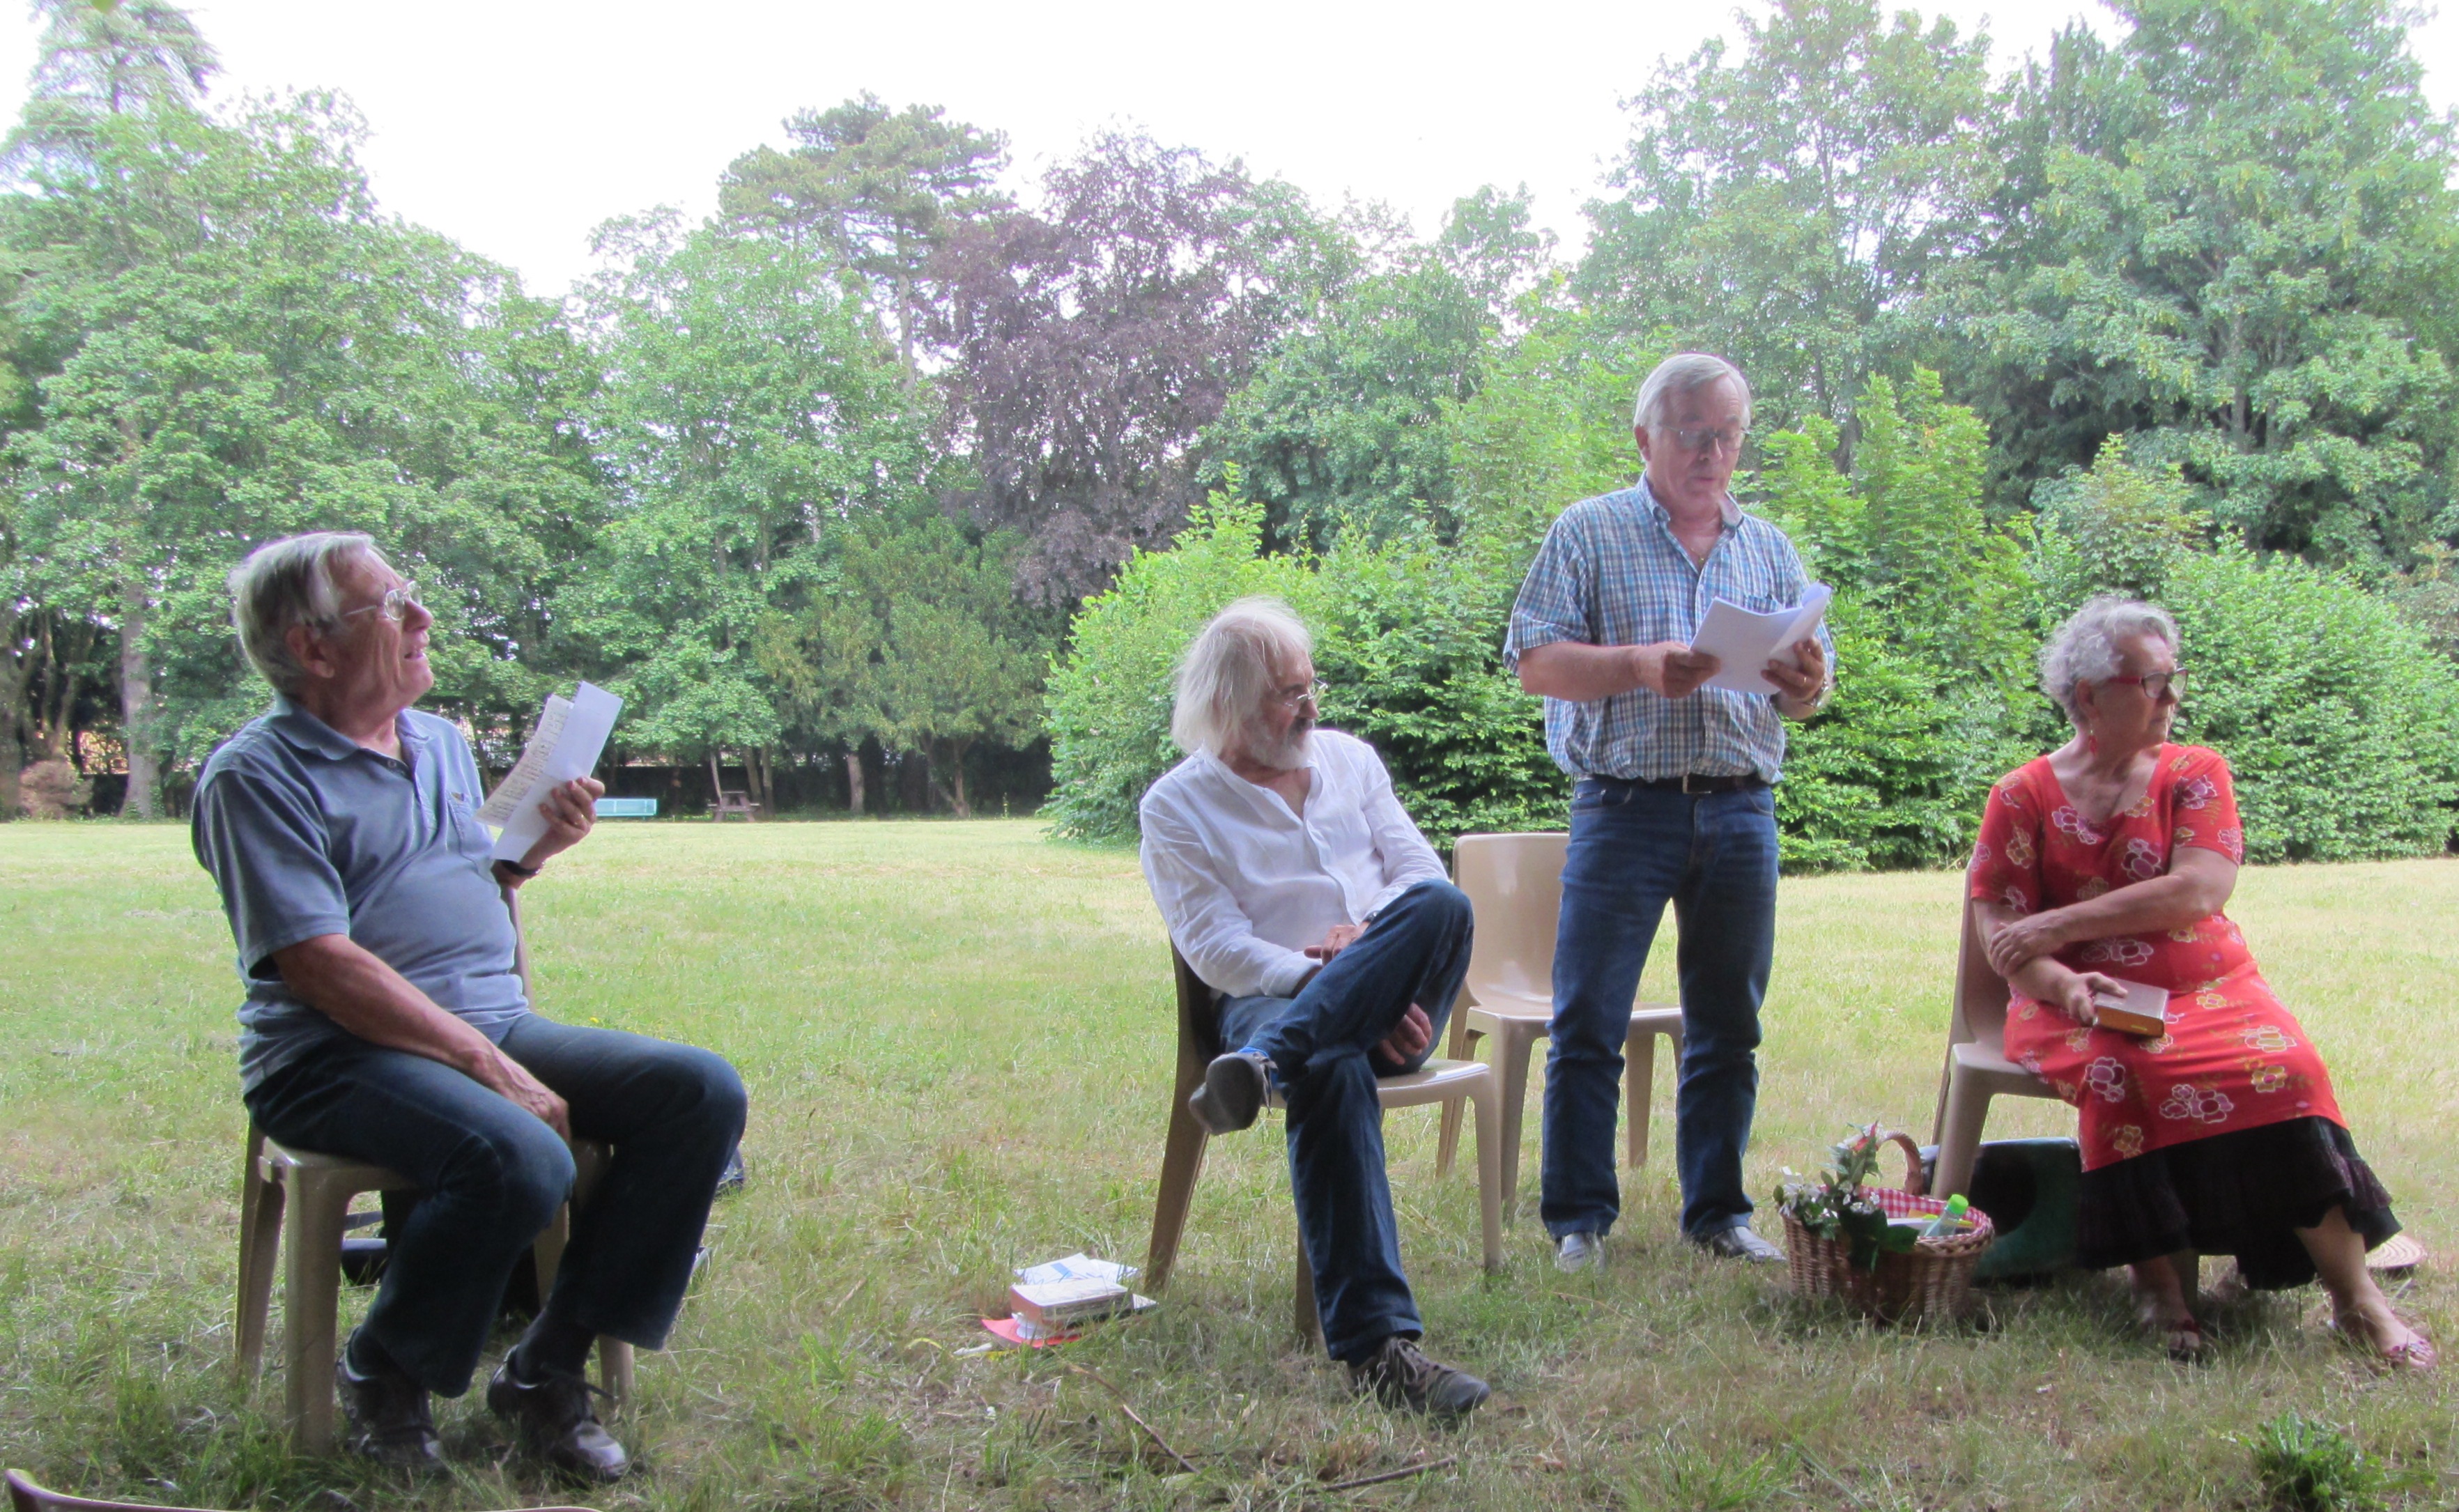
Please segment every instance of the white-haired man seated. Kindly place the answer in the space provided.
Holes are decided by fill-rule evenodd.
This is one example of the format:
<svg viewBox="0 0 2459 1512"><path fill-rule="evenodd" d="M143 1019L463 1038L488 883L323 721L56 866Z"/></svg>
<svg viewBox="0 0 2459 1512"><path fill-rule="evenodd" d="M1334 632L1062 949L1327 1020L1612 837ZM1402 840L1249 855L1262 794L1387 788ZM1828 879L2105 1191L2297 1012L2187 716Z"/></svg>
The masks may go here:
<svg viewBox="0 0 2459 1512"><path fill-rule="evenodd" d="M1412 1071L1425 1060L1461 987L1471 947L1471 907L1399 805L1383 764L1363 741L1315 727L1317 684L1307 628L1278 600L1248 598L1230 605L1198 634L1180 667L1171 735L1189 756L1154 784L1141 804L1143 869L1175 944L1200 978L1222 995L1220 1055L1189 1106L1214 1135L1252 1125L1272 1083L1284 1094L1293 1197L1328 1353L1348 1366L1354 1387L1417 1411L1457 1417L1488 1397L1483 1381L1426 1357L1416 1345L1423 1331L1401 1265L1385 1166L1376 1075Z"/></svg>
<svg viewBox="0 0 2459 1512"><path fill-rule="evenodd" d="M590 830L599 784L585 778L557 787L543 803L548 830L518 863L493 860L494 840L477 817L481 776L457 727L410 706L433 684L427 655L431 617L366 535L321 533L263 545L232 575L235 621L243 652L278 692L272 707L212 754L195 790L194 847L218 884L239 950L242 1097L258 1125L278 1142L379 1165L410 1177L423 1194L397 1231L374 1302L335 1362L350 1449L383 1463L420 1470L442 1461L428 1396L466 1391L511 1273L573 1187L572 1135L610 1143L613 1164L591 1205L578 1214L564 1259L536 1321L489 1381L487 1403L561 1472L609 1481L628 1470L628 1455L597 1419L581 1367L598 1334L660 1348L679 1312L719 1176L746 1121L746 1092L735 1071L714 1053L609 1029L555 1023L531 1011L515 968L516 934L504 896Z"/></svg>

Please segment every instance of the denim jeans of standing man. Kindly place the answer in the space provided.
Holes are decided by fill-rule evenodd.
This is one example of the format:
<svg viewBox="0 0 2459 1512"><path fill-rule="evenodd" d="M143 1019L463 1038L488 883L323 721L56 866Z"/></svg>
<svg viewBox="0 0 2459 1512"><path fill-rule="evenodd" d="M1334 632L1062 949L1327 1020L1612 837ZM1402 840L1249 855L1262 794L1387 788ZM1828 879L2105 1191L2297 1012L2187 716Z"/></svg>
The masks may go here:
<svg viewBox="0 0 2459 1512"><path fill-rule="evenodd" d="M466 1390L495 1316L508 1276L572 1189L575 1164L564 1141L543 1121L452 1067L351 1037L321 1045L271 1075L244 1097L255 1122L277 1143L380 1165L410 1179L424 1193L401 1226L363 1328L392 1364L426 1389L452 1397ZM531 1014L513 1023L500 1047L567 1102L574 1135L611 1144L614 1159L586 1208L579 1212L542 1317L646 1348L661 1348L681 1307L718 1178L746 1123L746 1091L731 1065L705 1050L612 1030L564 1025Z"/></svg>
<svg viewBox="0 0 2459 1512"><path fill-rule="evenodd" d="M1464 894L1446 882L1427 881L1412 888L1385 908L1364 934L1312 977L1296 998L1235 997L1222 1004L1222 1046L1257 1050L1270 1057L1285 1106L1293 1199L1328 1354L1343 1363L1362 1359L1392 1334L1419 1336L1423 1331L1401 1263L1385 1163L1376 1077L1418 1069L1440 1040L1465 974L1471 945L1471 908ZM1416 1003L1434 1025L1427 1051L1397 1068L1370 1055Z"/></svg>
<svg viewBox="0 0 2459 1512"><path fill-rule="evenodd" d="M1590 778L1574 794L1553 974L1554 999L1545 1089L1541 1214L1550 1235L1608 1232L1619 1212L1615 1134L1627 1037L1638 986L1667 903L1672 903L1678 929L1677 963L1684 1033L1676 1107L1676 1160L1683 1198L1681 1230L1699 1240L1747 1221L1754 1208L1742 1185L1742 1163L1755 1108L1759 1013L1772 963L1778 852L1772 790L1762 786L1701 796Z"/></svg>

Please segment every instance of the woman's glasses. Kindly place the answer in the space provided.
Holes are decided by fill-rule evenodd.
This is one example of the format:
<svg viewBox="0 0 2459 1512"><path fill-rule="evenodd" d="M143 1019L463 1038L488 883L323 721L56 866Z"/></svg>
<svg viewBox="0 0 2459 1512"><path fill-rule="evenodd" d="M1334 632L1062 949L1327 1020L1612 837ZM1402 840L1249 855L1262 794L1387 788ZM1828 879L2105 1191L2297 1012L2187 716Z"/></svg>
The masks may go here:
<svg viewBox="0 0 2459 1512"><path fill-rule="evenodd" d="M2140 686L2147 697L2155 702L2173 692L2182 698L2186 669L2178 667L2166 672L2159 672L2136 676L2112 676L2098 681L2109 683L2123 683Z"/></svg>

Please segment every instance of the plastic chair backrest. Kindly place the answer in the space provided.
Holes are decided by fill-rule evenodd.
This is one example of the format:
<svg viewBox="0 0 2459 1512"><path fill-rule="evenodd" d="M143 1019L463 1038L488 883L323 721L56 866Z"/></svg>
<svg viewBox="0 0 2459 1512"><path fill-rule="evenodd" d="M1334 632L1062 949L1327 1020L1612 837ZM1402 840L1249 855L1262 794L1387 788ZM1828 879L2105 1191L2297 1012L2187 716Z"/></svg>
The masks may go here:
<svg viewBox="0 0 2459 1512"><path fill-rule="evenodd" d="M1950 1030L1950 1046L1979 1040L1994 1049L2003 1048L2005 1024L2010 998L2010 988L1989 964L1979 934L1979 916L1969 896L1964 902L1953 1012Z"/></svg>
<svg viewBox="0 0 2459 1512"><path fill-rule="evenodd" d="M1172 942L1171 952L1179 1021L1179 1043L1182 1056L1193 1055L1208 1062L1219 1053L1220 996L1198 976Z"/></svg>
<svg viewBox="0 0 2459 1512"><path fill-rule="evenodd" d="M1550 998L1562 883L1568 835L1559 832L1462 835L1453 852L1456 883L1471 901L1475 922L1473 952L1464 985L1473 998L1486 1004L1507 996L1543 1001Z"/></svg>

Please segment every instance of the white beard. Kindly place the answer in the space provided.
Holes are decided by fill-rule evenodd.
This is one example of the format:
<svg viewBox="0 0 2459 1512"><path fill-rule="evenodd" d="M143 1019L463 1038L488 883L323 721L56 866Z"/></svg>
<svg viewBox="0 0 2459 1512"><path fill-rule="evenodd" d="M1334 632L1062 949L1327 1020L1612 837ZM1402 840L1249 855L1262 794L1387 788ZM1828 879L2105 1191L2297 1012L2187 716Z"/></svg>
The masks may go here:
<svg viewBox="0 0 2459 1512"><path fill-rule="evenodd" d="M1293 724L1286 734L1278 740L1272 740L1251 726L1246 743L1253 760L1270 768L1282 771L1295 770L1309 765L1311 754L1311 736L1314 727L1314 721L1300 721Z"/></svg>

